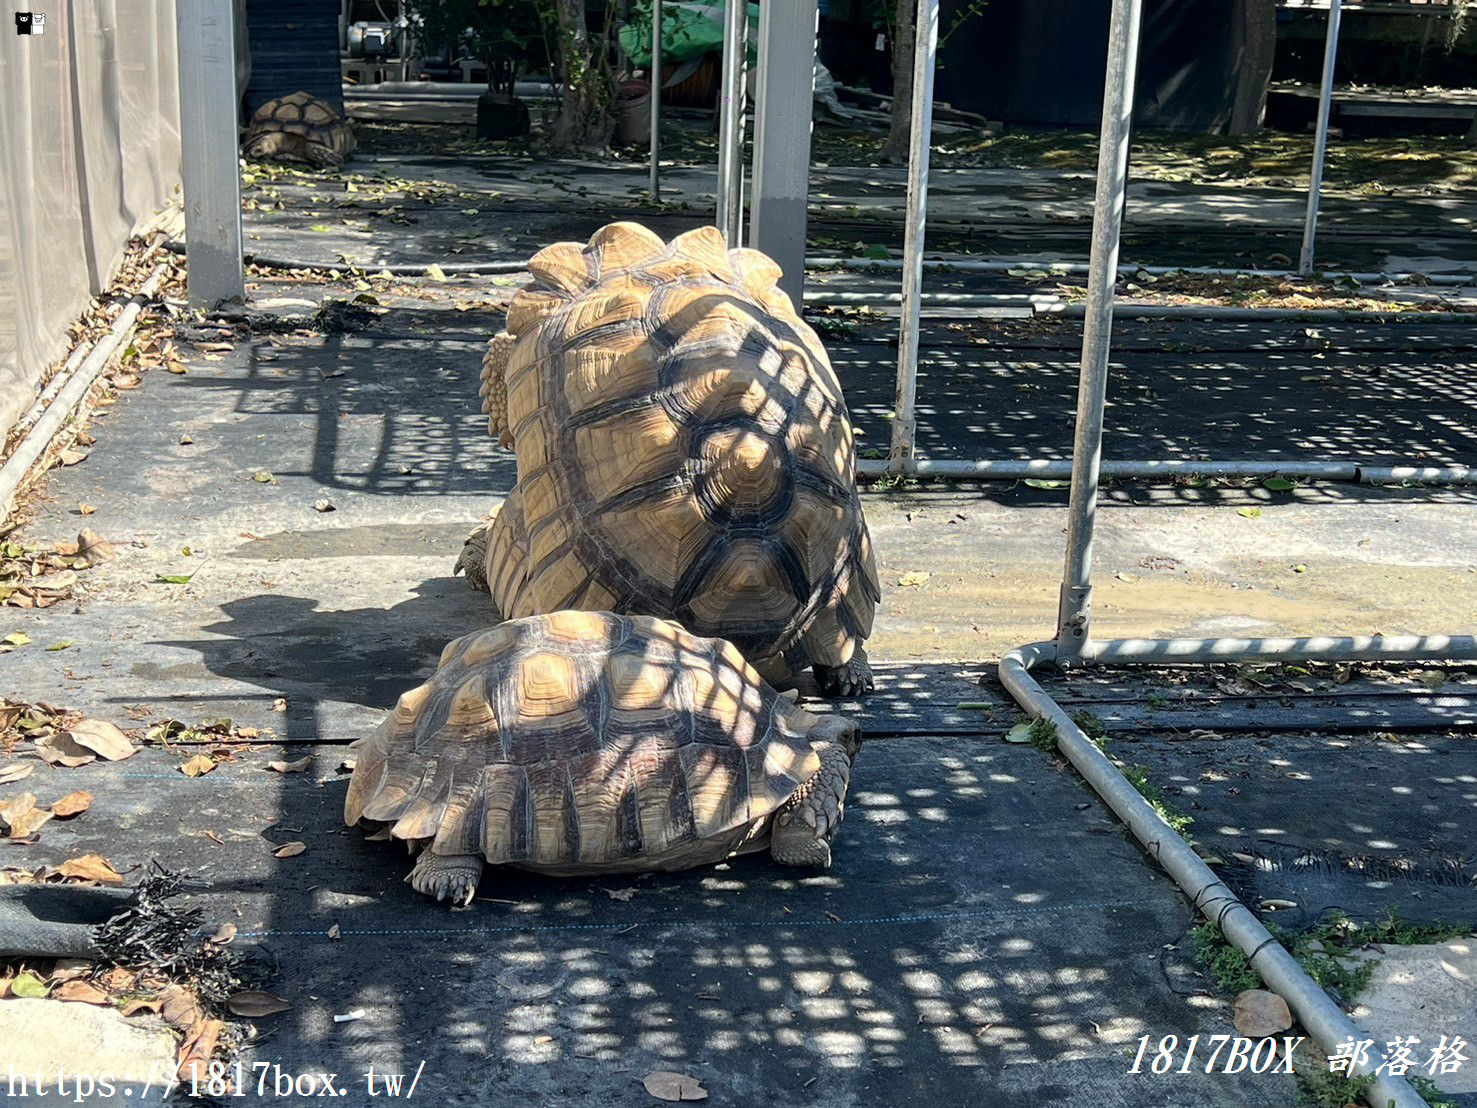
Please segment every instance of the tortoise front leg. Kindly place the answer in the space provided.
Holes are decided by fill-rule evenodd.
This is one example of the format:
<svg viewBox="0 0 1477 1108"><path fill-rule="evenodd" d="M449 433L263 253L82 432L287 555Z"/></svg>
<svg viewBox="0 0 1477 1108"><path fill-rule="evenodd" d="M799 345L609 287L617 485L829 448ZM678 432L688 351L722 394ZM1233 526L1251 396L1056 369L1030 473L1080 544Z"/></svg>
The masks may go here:
<svg viewBox="0 0 1477 1108"><path fill-rule="evenodd" d="M847 662L834 666L817 663L813 666L813 672L820 691L824 696L834 698L847 698L859 696L874 689L874 681L868 658L863 648L858 644Z"/></svg>
<svg viewBox="0 0 1477 1108"><path fill-rule="evenodd" d="M854 620L846 606L848 597L843 592L833 597L828 606L818 611L802 640L803 653L810 660L821 695L828 697L855 697L872 690L874 686L872 672L862 645L863 638L853 630ZM852 587L860 587L860 582L853 578Z"/></svg>
<svg viewBox="0 0 1477 1108"><path fill-rule="evenodd" d="M831 863L831 839L844 816L844 798L849 785L851 758L843 746L836 742L822 741L813 744L822 766L786 803L776 814L770 845L771 856L779 864L826 869Z"/></svg>
<svg viewBox="0 0 1477 1108"><path fill-rule="evenodd" d="M439 900L449 900L453 906L465 907L472 902L485 863L480 855L438 855L428 847L420 852L416 863L406 880L418 892Z"/></svg>

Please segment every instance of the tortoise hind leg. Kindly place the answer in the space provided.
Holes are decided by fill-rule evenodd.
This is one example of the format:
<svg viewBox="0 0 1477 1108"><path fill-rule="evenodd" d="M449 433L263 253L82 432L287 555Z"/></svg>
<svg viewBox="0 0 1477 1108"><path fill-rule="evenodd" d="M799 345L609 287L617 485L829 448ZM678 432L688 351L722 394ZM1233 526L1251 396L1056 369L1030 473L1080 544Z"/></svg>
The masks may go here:
<svg viewBox="0 0 1477 1108"><path fill-rule="evenodd" d="M454 572L465 572L472 587L478 591L489 592L500 618L507 619L531 612L519 611L519 601L527 585L528 547L520 493L514 489L492 520L474 530L468 538Z"/></svg>
<svg viewBox="0 0 1477 1108"><path fill-rule="evenodd" d="M465 907L470 904L475 894L484 863L482 857L475 855L438 855L428 848L421 851L415 865L406 880L418 892L439 900L449 900L453 906Z"/></svg>

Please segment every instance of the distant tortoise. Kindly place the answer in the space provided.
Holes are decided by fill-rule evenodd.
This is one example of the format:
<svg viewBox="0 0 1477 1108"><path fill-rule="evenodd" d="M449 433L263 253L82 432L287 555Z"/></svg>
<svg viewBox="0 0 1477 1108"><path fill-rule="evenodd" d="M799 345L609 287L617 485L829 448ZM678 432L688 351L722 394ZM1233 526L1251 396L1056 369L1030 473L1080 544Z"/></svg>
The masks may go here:
<svg viewBox="0 0 1477 1108"><path fill-rule="evenodd" d="M262 104L252 117L243 142L243 152L246 157L256 159L270 158L306 162L316 166L339 167L355 148L355 140L350 124L327 104L305 92L300 91Z"/></svg>
<svg viewBox="0 0 1477 1108"><path fill-rule="evenodd" d="M678 869L717 862L731 855L767 849L778 863L826 868L861 734L855 723L835 716L816 717L768 686L731 643L692 635L674 623L647 617L566 611L508 622L452 641L430 681L403 695L393 713L360 742L345 804L345 821L422 849L407 881L424 894L469 904L486 862L560 876Z"/></svg>
<svg viewBox="0 0 1477 1108"><path fill-rule="evenodd" d="M505 331L492 339L483 362L482 394L492 433L517 451L518 486L492 523L474 533L458 564L507 618L568 608L640 613L675 619L694 633L731 639L769 680L779 682L809 664L827 695L851 695L873 687L862 643L870 633L880 591L871 543L856 490L854 438L842 392L819 339L775 283L781 270L761 252L727 248L712 226L683 234L668 244L638 224L614 223L597 232L586 246L564 241L539 252L529 263L534 280L511 301Z"/></svg>

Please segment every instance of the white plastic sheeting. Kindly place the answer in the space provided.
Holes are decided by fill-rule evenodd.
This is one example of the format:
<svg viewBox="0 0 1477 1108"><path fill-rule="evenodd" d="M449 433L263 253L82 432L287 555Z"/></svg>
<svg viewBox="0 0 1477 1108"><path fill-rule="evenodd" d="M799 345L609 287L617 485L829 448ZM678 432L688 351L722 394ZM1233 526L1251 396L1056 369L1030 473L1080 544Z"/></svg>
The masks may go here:
<svg viewBox="0 0 1477 1108"><path fill-rule="evenodd" d="M64 352L67 325L111 279L131 234L171 199L180 181L180 147L174 0L36 0L35 7L47 13L44 36L18 36L9 24L0 28L0 429L8 429L35 399L37 381L44 368Z"/></svg>

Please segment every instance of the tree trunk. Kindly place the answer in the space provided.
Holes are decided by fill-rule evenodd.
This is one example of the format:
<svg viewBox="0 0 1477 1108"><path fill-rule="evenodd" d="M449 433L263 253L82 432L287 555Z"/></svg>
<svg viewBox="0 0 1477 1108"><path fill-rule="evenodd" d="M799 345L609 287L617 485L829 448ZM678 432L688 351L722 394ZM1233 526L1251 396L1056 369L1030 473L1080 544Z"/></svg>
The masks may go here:
<svg viewBox="0 0 1477 1108"><path fill-rule="evenodd" d="M896 0L895 26L893 38L891 64L893 87L889 133L880 153L881 160L893 163L905 162L909 155L913 89L913 58L915 47L915 0Z"/></svg>
<svg viewBox="0 0 1477 1108"><path fill-rule="evenodd" d="M1246 47L1238 72L1237 84L1228 133L1232 135L1253 135L1259 132L1265 111L1268 88L1271 77L1277 39L1276 0L1242 0Z"/></svg>
<svg viewBox="0 0 1477 1108"><path fill-rule="evenodd" d="M584 0L555 0L559 28L558 61L561 96L560 111L553 128L550 144L557 149L591 148L599 149L608 145L614 126L610 109L613 97L603 60L593 56L585 15Z"/></svg>

